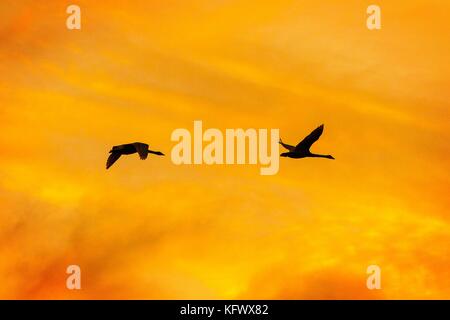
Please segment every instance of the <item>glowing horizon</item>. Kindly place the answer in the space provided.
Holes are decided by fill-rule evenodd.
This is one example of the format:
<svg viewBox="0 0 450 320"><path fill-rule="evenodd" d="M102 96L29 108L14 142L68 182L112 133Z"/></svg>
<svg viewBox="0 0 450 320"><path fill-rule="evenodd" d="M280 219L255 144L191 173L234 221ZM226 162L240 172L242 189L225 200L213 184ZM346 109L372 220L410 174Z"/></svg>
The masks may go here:
<svg viewBox="0 0 450 320"><path fill-rule="evenodd" d="M383 10L383 28L376 32L365 28L366 2L357 0L320 2L232 0L111 1L108 5L85 0L76 1L82 11L82 30L66 30L66 1L38 2L5 0L0 5L0 93L2 128L0 139L0 279L0 299L118 299L450 299L449 141L450 73L447 11L450 5L437 1L377 1ZM194 120L201 120L209 128L279 128L282 140L295 144L323 122L326 129L312 150L334 154L336 160L280 158L278 174L262 177L255 165L174 165L168 157L150 157L145 162L133 155L106 171L104 167L110 146L136 141L144 141L168 154L176 143L169 139L175 128L191 128ZM67 265L78 264L82 271L82 291L69 291L65 286ZM375 263L382 269L382 290L366 289L366 268Z"/></svg>

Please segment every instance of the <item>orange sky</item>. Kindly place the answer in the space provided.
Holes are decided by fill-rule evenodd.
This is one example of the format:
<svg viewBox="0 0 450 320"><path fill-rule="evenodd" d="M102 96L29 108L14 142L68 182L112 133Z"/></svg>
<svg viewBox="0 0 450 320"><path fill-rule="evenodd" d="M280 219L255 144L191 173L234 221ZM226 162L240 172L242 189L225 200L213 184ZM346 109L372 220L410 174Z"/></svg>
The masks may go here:
<svg viewBox="0 0 450 320"><path fill-rule="evenodd" d="M193 299L264 298L268 299L365 298L450 298L449 164L450 50L448 15L450 4L435 0L376 1L382 8L382 30L370 32L365 25L367 1L221 0L76 1L82 11L82 31L68 31L65 25L67 1L4 0L0 2L0 244L0 298L106 298ZM193 120L202 120L205 128L279 128L284 141L294 144L321 123L325 123L325 133L312 150L335 155L336 161L317 159L280 159L280 172L273 176L259 176L259 166L175 166L169 158L151 157L145 162L131 155L109 170L104 169L108 149L117 144L142 140L169 155L174 144L169 138L175 128L192 128ZM65 288L66 270L67 264L79 264L82 271L82 291L70 291ZM366 267L372 263L381 266L382 290L369 291L366 287Z"/></svg>

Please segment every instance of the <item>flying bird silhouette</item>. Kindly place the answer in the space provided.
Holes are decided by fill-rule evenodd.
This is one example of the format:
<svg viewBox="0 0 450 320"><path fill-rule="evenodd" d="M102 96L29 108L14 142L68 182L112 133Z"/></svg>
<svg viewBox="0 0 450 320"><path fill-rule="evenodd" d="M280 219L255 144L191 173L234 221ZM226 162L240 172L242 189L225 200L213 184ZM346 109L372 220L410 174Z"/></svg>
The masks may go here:
<svg viewBox="0 0 450 320"><path fill-rule="evenodd" d="M280 156L285 157L293 158L318 157L332 159L336 159L330 155L324 155L311 153L309 150L313 143L317 141L321 135L323 131L324 126L323 124L314 130L306 137L299 143L294 148L294 146L283 143L281 139L280 139L279 143L285 148L290 151L280 154Z"/></svg>
<svg viewBox="0 0 450 320"><path fill-rule="evenodd" d="M127 155L131 154L138 153L141 160L145 160L149 153L162 156L164 155L162 152L149 150L149 145L144 143L136 142L135 143L123 144L124 145L113 146L109 153L111 153L107 160L106 169L110 168L122 155Z"/></svg>

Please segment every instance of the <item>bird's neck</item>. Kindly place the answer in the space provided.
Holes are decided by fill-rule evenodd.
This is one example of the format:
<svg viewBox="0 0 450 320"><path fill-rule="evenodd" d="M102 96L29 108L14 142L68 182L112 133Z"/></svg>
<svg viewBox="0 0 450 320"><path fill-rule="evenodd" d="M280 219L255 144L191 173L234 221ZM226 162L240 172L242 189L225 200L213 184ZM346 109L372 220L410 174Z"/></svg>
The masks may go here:
<svg viewBox="0 0 450 320"><path fill-rule="evenodd" d="M315 154L312 153L311 152L310 157L314 157L325 158L332 159L334 158L330 155Z"/></svg>

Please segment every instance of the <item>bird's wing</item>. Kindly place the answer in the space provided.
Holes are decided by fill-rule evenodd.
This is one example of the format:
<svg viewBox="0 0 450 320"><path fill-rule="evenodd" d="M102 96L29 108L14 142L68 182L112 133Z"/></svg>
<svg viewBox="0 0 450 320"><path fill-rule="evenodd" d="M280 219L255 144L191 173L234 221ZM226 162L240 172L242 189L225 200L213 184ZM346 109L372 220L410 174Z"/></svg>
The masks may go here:
<svg viewBox="0 0 450 320"><path fill-rule="evenodd" d="M120 158L121 154L116 152L112 152L108 158L107 161L106 165L106 169L110 168L116 161Z"/></svg>
<svg viewBox="0 0 450 320"><path fill-rule="evenodd" d="M134 146L139 155L140 159L144 160L145 159L147 158L148 154L148 145L143 143L133 143Z"/></svg>
<svg viewBox="0 0 450 320"><path fill-rule="evenodd" d="M294 151L295 149L295 147L294 146L283 143L281 139L279 140L279 144L280 144L285 148L290 151Z"/></svg>
<svg viewBox="0 0 450 320"><path fill-rule="evenodd" d="M298 144L297 145L295 149L297 150L301 150L304 149L309 150L312 144L318 140L322 133L324 128L324 126L323 124L314 130Z"/></svg>

